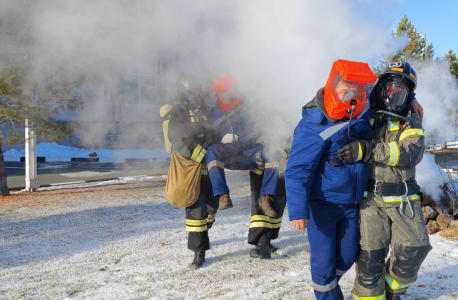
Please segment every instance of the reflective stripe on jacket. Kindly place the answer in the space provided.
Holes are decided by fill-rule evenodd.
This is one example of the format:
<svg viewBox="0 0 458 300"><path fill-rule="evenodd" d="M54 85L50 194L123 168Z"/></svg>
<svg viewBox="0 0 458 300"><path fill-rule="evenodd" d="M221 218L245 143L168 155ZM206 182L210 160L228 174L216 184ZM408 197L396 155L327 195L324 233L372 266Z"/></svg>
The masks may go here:
<svg viewBox="0 0 458 300"><path fill-rule="evenodd" d="M405 181L411 181L415 180L415 167L422 159L425 146L424 145L425 137L420 121L415 125L407 123L396 130L391 130L391 124L384 123L380 120L375 135L377 141L377 145L374 150L374 157L375 163L371 166L369 178L376 182L378 181L388 183L401 183ZM412 195L413 192L407 194Z"/></svg>
<svg viewBox="0 0 458 300"><path fill-rule="evenodd" d="M347 137L348 121L341 121L331 122L319 107L306 107L310 105L303 107L303 117L294 131L293 142L285 173L287 200L290 219L309 219L309 201L321 201L340 204L357 204L361 202L368 177L369 167L367 163L360 162L346 165L336 165L337 159L337 151L349 142ZM352 138L369 140L371 136L371 128L368 120L372 112L368 111L358 119L351 120L351 134ZM320 101L316 97L313 101Z"/></svg>

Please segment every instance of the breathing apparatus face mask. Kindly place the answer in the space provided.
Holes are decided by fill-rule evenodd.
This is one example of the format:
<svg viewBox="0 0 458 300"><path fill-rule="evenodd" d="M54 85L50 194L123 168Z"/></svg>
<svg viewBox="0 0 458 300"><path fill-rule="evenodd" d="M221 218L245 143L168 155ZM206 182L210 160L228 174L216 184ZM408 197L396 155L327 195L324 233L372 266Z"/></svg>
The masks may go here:
<svg viewBox="0 0 458 300"><path fill-rule="evenodd" d="M390 82L382 85L382 91L381 91L383 102L387 111L395 112L399 112L403 108L407 98L409 91L408 87L404 84L399 82Z"/></svg>

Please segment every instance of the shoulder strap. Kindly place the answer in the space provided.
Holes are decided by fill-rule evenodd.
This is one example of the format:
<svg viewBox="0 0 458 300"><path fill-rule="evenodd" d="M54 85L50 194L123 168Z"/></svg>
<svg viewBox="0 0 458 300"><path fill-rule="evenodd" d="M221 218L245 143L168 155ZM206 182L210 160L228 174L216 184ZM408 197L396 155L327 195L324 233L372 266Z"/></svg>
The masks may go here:
<svg viewBox="0 0 458 300"><path fill-rule="evenodd" d="M221 124L225 119L227 119L242 108L246 107L242 105L236 108L232 111L228 113L225 113L224 116L222 116L213 123L213 127L215 128Z"/></svg>

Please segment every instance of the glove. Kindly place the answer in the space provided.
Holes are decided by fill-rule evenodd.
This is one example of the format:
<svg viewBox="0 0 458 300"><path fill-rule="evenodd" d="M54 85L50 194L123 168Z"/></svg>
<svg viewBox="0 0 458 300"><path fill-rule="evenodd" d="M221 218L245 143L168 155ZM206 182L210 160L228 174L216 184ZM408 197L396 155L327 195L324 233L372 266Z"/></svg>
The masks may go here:
<svg viewBox="0 0 458 300"><path fill-rule="evenodd" d="M338 150L337 157L342 163L347 164L354 163L361 160L365 162L373 162L373 157L374 155L373 150L375 149L376 143L375 141L359 140L350 143Z"/></svg>
<svg viewBox="0 0 458 300"><path fill-rule="evenodd" d="M224 135L221 141L222 144L227 144L235 142L233 141L238 141L238 136L234 134L228 134Z"/></svg>

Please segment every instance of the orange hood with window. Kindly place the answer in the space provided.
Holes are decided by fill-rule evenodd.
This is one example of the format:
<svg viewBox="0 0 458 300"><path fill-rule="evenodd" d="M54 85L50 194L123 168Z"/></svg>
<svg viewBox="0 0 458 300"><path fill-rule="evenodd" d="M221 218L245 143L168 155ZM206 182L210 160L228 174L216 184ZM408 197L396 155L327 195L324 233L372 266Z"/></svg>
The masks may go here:
<svg viewBox="0 0 458 300"><path fill-rule="evenodd" d="M243 103L243 100L241 96L237 80L230 74L229 74L212 82L217 97L218 103L221 109L222 109L226 112L232 111L234 107Z"/></svg>
<svg viewBox="0 0 458 300"><path fill-rule="evenodd" d="M356 117L362 112L366 104L367 99L366 90L367 84L375 82L377 78L372 71L367 63L343 60L339 59L333 63L331 71L324 90L324 104L327 114L334 119L342 119L345 117L350 117L350 112L352 107L350 104L351 101L342 102L335 89L336 87L336 79L340 78L348 82L356 83L358 87L354 97L352 99L356 99L356 104L354 108L353 116Z"/></svg>

